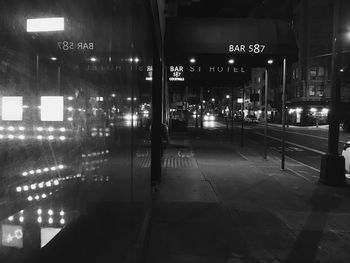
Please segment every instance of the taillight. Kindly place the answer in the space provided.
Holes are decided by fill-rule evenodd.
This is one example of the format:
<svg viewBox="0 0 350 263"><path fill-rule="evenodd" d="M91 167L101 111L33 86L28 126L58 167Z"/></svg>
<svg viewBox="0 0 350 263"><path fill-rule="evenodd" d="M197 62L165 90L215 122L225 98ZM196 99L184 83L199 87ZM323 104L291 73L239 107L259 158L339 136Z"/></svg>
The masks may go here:
<svg viewBox="0 0 350 263"><path fill-rule="evenodd" d="M348 149L350 147L350 143L346 143L345 145L344 143L343 149L344 151Z"/></svg>

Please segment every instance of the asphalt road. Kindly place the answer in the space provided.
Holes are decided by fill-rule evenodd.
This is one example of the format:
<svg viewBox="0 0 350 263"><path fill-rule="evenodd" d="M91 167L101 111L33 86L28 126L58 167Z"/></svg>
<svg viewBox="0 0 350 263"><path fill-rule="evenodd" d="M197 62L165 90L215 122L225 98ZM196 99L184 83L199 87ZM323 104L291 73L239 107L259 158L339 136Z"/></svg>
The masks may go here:
<svg viewBox="0 0 350 263"><path fill-rule="evenodd" d="M328 126L309 127L288 126L290 127L286 127L285 143L285 154L296 161L302 163L315 171L319 171L321 159L321 156L327 152L328 142ZM268 150L277 153L282 153L282 129L281 125L268 123L267 139ZM262 123L256 124L249 124L245 123L243 126L243 143L247 140L252 141L257 144L264 145L264 126ZM230 120L226 125L225 120L215 120L217 121L204 122L203 129L218 130L226 133L230 135L232 132ZM339 137L339 151L340 155L345 141L350 141L350 133L346 133L340 130ZM233 125L233 136L240 141L242 136L242 128L241 123L235 122ZM190 120L189 126L194 125Z"/></svg>

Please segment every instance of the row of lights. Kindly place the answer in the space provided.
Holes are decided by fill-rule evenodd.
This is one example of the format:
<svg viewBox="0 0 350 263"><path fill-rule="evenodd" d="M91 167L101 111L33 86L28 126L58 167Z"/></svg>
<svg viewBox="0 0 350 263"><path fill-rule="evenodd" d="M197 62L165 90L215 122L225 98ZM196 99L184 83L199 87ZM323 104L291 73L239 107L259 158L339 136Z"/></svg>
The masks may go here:
<svg viewBox="0 0 350 263"><path fill-rule="evenodd" d="M193 58L190 58L189 62L192 64L196 63L196 59L192 57ZM273 59L268 59L267 61L267 65L268 64L270 65L274 63ZM233 58L229 58L231 59L228 59L228 63L230 64L234 64L234 62L235 62Z"/></svg>
<svg viewBox="0 0 350 263"><path fill-rule="evenodd" d="M10 134L6 135L0 134L0 139L11 139L9 140L18 139L23 140L27 138L32 138L30 135L29 137L22 134L17 136L18 135ZM50 141L53 140L57 139L61 141L62 141L66 140L66 136L58 136L56 137L52 135L47 136L37 135L36 138L37 140L41 140L46 139Z"/></svg>
<svg viewBox="0 0 350 263"><path fill-rule="evenodd" d="M44 131L52 132L56 131L65 132L66 130L66 128L65 127L55 128L51 126L46 128L39 126L40 127L36 127L35 130L40 131ZM12 132L17 130L22 131L26 130L26 128L22 126L14 127L16 126L11 126L3 127L5 126L0 126L0 131L6 131L4 130L10 131Z"/></svg>
<svg viewBox="0 0 350 263"><path fill-rule="evenodd" d="M26 192L30 190L36 190L38 188L50 187L59 185L59 181L62 179L58 178L60 179L55 179L49 180L45 182L36 183L29 185L17 186L16 188L16 192L20 193L21 191ZM31 201L30 199L29 201Z"/></svg>
<svg viewBox="0 0 350 263"><path fill-rule="evenodd" d="M49 217L48 219L48 223L50 224L54 223L53 217L52 217L54 213L52 209L49 209L47 213ZM43 212L41 208L40 207L37 211L38 216L37 221L38 223L42 223L43 222L42 215ZM62 209L59 213L59 214L61 217L59 221L61 225L65 224L65 220L64 217L65 213ZM23 210L22 209L19 215L18 220L19 222L23 223L25 218L23 212ZM10 216L9 218L8 216L8 221L13 222L15 218L14 216Z"/></svg>
<svg viewBox="0 0 350 263"><path fill-rule="evenodd" d="M22 173L22 176L26 176L30 175L39 174L51 171L61 170L65 168L65 166L63 165L57 165L59 166L54 166L50 168L46 167L41 169L40 168L38 169L26 171Z"/></svg>
<svg viewBox="0 0 350 263"><path fill-rule="evenodd" d="M106 154L109 154L109 150L104 150L106 151L94 152L86 154L82 154L83 159L84 158L89 157L98 156Z"/></svg>

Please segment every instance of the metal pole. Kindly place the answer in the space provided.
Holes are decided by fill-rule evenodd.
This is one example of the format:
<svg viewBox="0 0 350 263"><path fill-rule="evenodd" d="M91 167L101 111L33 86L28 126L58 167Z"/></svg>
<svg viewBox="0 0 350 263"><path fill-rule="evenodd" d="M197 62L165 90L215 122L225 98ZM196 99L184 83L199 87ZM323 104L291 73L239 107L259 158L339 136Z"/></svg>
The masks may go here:
<svg viewBox="0 0 350 263"><path fill-rule="evenodd" d="M234 97L234 89L232 85L231 90L231 141L233 141L233 131L234 121L233 117L234 113L233 115L234 98L233 95Z"/></svg>
<svg viewBox="0 0 350 263"><path fill-rule="evenodd" d="M58 67L58 95L60 95L61 80L61 69L59 65Z"/></svg>
<svg viewBox="0 0 350 263"><path fill-rule="evenodd" d="M200 115L200 128L203 129L203 87L201 87L200 90L200 102L201 106Z"/></svg>
<svg viewBox="0 0 350 263"><path fill-rule="evenodd" d="M286 80L286 58L284 58L283 63L283 77L282 96L282 150L281 165L281 169L284 170L285 168L285 116L286 112L285 107L285 98Z"/></svg>
<svg viewBox="0 0 350 263"><path fill-rule="evenodd" d="M243 144L244 136L244 109L245 101L244 103L245 97L244 99L245 95L244 84L243 82L242 91L242 103L241 112L242 110L241 119L241 147L243 147L244 143Z"/></svg>
<svg viewBox="0 0 350 263"><path fill-rule="evenodd" d="M37 87L38 89L39 81L39 56L37 53L36 58L36 77Z"/></svg>
<svg viewBox="0 0 350 263"><path fill-rule="evenodd" d="M268 99L267 101L268 91L268 72L266 68L265 71L265 107L264 111L265 119L264 136L264 159L267 159L267 105Z"/></svg>

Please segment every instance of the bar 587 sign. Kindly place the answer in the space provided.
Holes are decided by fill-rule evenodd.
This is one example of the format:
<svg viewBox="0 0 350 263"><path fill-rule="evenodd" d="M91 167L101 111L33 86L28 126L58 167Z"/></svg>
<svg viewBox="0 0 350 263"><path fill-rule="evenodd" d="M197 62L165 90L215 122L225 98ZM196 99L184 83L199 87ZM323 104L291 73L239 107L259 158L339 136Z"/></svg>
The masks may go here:
<svg viewBox="0 0 350 263"><path fill-rule="evenodd" d="M243 44L229 44L228 47L228 51L231 53L256 53L254 54L262 53L265 49L266 45L260 44L251 44L247 45Z"/></svg>

